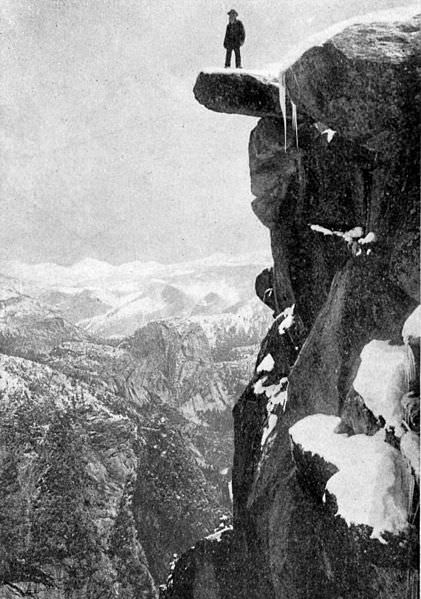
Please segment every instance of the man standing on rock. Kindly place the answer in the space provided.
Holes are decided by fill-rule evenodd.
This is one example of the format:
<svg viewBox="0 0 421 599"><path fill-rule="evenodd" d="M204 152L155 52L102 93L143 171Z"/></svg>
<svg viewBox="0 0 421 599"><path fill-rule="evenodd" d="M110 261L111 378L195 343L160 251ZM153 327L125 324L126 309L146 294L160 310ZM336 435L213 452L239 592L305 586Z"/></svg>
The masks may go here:
<svg viewBox="0 0 421 599"><path fill-rule="evenodd" d="M227 13L229 16L229 22L227 26L224 42L224 47L226 50L225 68L230 68L232 52L234 49L236 64L236 68L241 68L241 59L240 48L243 44L245 40L245 30L241 21L237 19L238 15L237 11L232 9Z"/></svg>

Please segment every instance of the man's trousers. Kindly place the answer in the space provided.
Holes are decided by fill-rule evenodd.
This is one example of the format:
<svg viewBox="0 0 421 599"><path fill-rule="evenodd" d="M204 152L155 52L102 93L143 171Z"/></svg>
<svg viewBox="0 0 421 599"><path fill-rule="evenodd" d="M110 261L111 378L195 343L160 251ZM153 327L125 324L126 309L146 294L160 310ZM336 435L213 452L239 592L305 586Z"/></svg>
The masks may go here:
<svg viewBox="0 0 421 599"><path fill-rule="evenodd" d="M241 68L241 60L240 47L228 47L226 51L226 54L225 67L230 67L231 65L231 59L232 53L234 50L235 56L236 68Z"/></svg>

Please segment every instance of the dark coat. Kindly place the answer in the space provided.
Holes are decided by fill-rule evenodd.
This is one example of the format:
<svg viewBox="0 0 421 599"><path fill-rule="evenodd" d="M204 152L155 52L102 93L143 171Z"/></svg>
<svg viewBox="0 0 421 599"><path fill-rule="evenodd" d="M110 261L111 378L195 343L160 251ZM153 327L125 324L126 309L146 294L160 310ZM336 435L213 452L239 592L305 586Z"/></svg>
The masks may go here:
<svg viewBox="0 0 421 599"><path fill-rule="evenodd" d="M224 40L224 48L238 48L244 44L245 38L245 30L243 25L241 21L237 20L233 23L228 23Z"/></svg>

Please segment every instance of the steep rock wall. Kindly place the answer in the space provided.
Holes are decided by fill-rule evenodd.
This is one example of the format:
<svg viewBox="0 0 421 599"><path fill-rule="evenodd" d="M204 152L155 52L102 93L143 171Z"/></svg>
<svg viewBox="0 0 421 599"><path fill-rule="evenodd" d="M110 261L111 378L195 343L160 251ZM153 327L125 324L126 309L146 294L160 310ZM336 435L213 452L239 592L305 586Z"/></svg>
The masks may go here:
<svg viewBox="0 0 421 599"><path fill-rule="evenodd" d="M207 595L193 584L179 592L186 577L199 580L211 562L215 570L218 558L213 555L203 562L203 546L183 564L183 571L176 569L164 598L223 598L227 580L237 581L231 597L291 599L392 598L417 596L417 481L413 467L408 466L408 521L401 532L385 533L387 540L375 538L369 525L347 522L334 498L324 488L335 471L329 461L296 445L291 451L290 431L295 424L311 414L342 416L335 433L380 433L397 450L393 457L403 469L405 454L399 451L401 431L390 427L381 414L374 415L353 387L363 348L373 339L389 341L393 346L402 347L401 329L419 301L418 171L419 165L417 101L418 79L415 57L419 48L419 17L400 22L351 26L321 45L310 49L283 74L287 96L298 108L298 146L292 126L293 118L289 101L286 134L281 113L267 99L273 96L273 82L268 79L259 110L259 92L266 84L260 75L216 72L200 74L195 88L196 99L212 110L262 116L250 137L249 150L253 211L270 232L274 264L256 283L259 296L274 310L275 322L260 350L254 377L234 408L235 450L233 474L234 526L230 541L236 552L217 583L209 584ZM396 393L412 390L411 405L419 406L419 387L410 350L404 388Z"/></svg>

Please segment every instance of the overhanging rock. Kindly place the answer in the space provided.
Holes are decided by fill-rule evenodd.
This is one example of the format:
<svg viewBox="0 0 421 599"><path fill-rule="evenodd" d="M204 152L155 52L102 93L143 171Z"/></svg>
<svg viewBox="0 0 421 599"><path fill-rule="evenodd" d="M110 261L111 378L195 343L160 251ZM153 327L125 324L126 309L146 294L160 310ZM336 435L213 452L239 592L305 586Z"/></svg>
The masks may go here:
<svg viewBox="0 0 421 599"><path fill-rule="evenodd" d="M208 109L218 112L259 117L268 116L281 116L279 101L279 91L276 80L271 82L263 77L244 71L216 71L203 71L199 75L193 91L197 101Z"/></svg>

